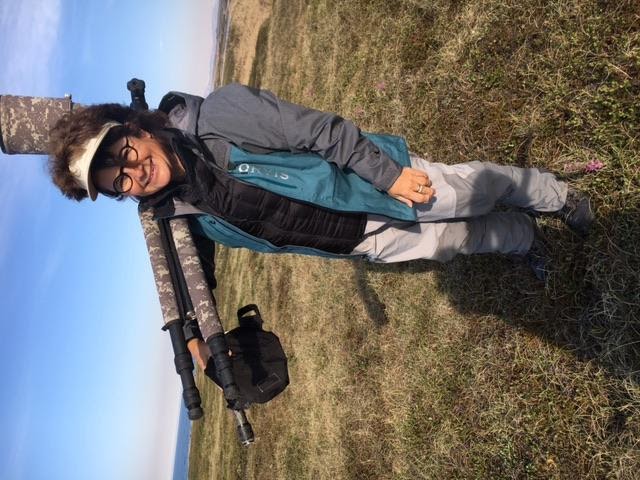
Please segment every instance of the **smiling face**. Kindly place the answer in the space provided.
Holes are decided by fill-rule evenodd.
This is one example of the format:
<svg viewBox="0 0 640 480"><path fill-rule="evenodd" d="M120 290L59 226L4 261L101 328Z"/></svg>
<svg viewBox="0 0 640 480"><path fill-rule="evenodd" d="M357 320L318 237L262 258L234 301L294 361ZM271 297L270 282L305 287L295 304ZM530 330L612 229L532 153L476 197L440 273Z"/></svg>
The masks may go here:
<svg viewBox="0 0 640 480"><path fill-rule="evenodd" d="M127 196L145 197L157 193L182 174L182 170L179 163L168 155L162 145L146 131L141 131L140 136L126 136L116 141L109 147L108 152L116 165L97 168L92 173L92 180L100 192L118 193Z"/></svg>

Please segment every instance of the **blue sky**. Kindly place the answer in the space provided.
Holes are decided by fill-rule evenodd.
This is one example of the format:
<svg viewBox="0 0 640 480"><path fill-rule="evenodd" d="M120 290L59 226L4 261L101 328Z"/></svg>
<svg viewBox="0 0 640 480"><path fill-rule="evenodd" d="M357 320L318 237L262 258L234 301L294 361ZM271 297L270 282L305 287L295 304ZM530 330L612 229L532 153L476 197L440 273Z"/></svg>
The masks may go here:
<svg viewBox="0 0 640 480"><path fill-rule="evenodd" d="M167 334L161 331L162 321L145 245L133 203L104 200L77 203L65 199L47 180L44 156L0 155L0 362L4 366L0 394L0 478L10 480L28 479L159 480L171 477L180 397ZM0 2L0 94L60 97L69 92L77 103L130 102L125 83L134 76L147 82L147 101L153 108L168 89L204 95L210 88L213 7L216 0L153 1L95 0L7 0Z"/></svg>

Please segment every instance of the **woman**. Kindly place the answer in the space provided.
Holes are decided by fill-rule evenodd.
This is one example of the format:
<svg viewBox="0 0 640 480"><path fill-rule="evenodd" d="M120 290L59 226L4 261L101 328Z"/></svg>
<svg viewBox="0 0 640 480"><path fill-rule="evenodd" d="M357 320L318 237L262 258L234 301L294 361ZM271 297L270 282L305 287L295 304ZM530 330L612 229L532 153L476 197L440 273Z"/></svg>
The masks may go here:
<svg viewBox="0 0 640 480"><path fill-rule="evenodd" d="M428 161L409 153L403 139L389 135L364 135L354 124L334 114L317 111L283 101L271 93L235 84L219 88L205 99L178 93L167 94L156 112L138 112L113 104L93 106L65 117L52 129L50 169L54 183L71 199L96 198L99 193L116 198L135 197L154 206L157 216L192 215L195 233L232 247L245 247L264 252L308 254L326 256L363 256L374 262L394 262L423 258L446 262L456 255L493 252L526 256L534 244L535 222L525 211L558 214L573 229L584 235L593 220L588 198L570 189L550 173L480 162L449 166ZM514 207L519 211L493 211L498 204ZM542 278L544 267L537 264L536 274Z"/></svg>
<svg viewBox="0 0 640 480"><path fill-rule="evenodd" d="M232 247L246 247L260 252L297 253L334 257L363 256L374 262L394 262L423 258L446 262L459 253L466 254L495 252L525 257L538 279L545 279L545 259L535 235L535 221L525 211L547 212L559 216L573 229L584 236L593 220L588 198L570 189L548 172L477 162L450 166L431 162L409 153L403 138L365 135L352 123L335 115L288 103L267 92L235 84L217 90L205 99L175 92L165 96L156 112L138 112L116 104L96 105L63 117L51 131L50 170L54 182L67 197L77 200L101 194L119 199L134 197L153 206L157 216L189 215L193 233ZM190 351L204 370L211 355L194 327L185 331ZM497 204L517 207L518 211L494 212Z"/></svg>

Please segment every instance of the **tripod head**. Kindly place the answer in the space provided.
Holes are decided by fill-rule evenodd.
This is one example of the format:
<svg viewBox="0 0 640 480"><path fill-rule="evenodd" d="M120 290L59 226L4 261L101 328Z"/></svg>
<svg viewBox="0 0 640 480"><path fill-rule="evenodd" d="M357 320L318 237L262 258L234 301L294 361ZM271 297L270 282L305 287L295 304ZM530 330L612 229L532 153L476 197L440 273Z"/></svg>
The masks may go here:
<svg viewBox="0 0 640 480"><path fill-rule="evenodd" d="M127 89L130 91L131 99L130 107L135 110L148 110L148 105L145 98L145 93L146 85L144 81L136 78L134 78L127 82Z"/></svg>

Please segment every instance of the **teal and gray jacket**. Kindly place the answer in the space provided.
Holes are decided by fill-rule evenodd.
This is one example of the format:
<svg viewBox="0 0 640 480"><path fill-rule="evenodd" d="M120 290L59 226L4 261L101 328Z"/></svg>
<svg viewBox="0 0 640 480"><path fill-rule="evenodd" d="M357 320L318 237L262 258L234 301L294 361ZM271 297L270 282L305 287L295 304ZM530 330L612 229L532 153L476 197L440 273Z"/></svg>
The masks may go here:
<svg viewBox="0 0 640 480"><path fill-rule="evenodd" d="M158 109L167 112L174 127L197 137L210 153L216 168L228 174L243 184L250 185L303 204L312 205L334 212L384 215L398 220L415 221L415 211L385 193L398 177L403 166L409 166L409 155L404 139L395 136L363 134L353 123L336 115L307 108L281 100L270 92L233 84L217 89L205 99L173 91L164 97ZM196 232L227 246L249 248L260 252L289 253L336 256L329 252L299 245L276 245L240 228L219 215L211 214L175 199L174 215L194 214Z"/></svg>

